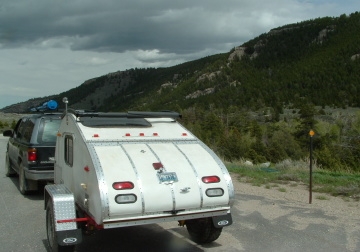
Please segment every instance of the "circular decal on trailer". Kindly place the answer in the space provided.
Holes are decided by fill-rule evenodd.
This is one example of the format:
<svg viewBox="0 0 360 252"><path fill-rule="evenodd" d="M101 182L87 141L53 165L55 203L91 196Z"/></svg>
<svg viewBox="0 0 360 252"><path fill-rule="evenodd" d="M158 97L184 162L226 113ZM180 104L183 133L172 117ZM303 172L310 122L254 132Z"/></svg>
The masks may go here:
<svg viewBox="0 0 360 252"><path fill-rule="evenodd" d="M78 240L75 238L66 238L62 241L66 244L69 244L74 243Z"/></svg>
<svg viewBox="0 0 360 252"><path fill-rule="evenodd" d="M218 224L220 226L224 226L228 224L229 222L226 220L221 220L223 221L219 221Z"/></svg>

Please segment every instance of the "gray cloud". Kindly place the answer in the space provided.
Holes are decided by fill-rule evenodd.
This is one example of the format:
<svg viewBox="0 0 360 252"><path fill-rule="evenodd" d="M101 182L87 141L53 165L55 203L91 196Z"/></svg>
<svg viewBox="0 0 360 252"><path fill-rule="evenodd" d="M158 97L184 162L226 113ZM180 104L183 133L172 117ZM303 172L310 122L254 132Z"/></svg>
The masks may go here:
<svg viewBox="0 0 360 252"><path fill-rule="evenodd" d="M0 0L0 67L2 74L0 81L0 108L10 103L4 103L5 97L29 98L48 95L64 91L79 85L85 80L114 71L132 68L169 66L213 54L224 52L278 26L324 16L337 16L354 12L360 10L360 0L223 0L183 0L179 1L163 0L107 0L101 1L85 0Z"/></svg>
<svg viewBox="0 0 360 252"><path fill-rule="evenodd" d="M16 1L4 1L0 10L0 23L3 24L0 37L2 47L19 47L29 44L40 44L45 41L57 39L62 42L67 41L69 47L73 50L87 50L121 52L140 49L145 50L157 49L162 52L189 53L206 48L217 46L222 49L225 45L243 42L251 36L285 23L303 20L306 13L310 14L316 6L316 1L312 1L277 0L269 1L235 0L219 1L215 0L181 1L144 1L90 1L74 0L70 1L26 0L18 0ZM55 42L52 46L56 46Z"/></svg>

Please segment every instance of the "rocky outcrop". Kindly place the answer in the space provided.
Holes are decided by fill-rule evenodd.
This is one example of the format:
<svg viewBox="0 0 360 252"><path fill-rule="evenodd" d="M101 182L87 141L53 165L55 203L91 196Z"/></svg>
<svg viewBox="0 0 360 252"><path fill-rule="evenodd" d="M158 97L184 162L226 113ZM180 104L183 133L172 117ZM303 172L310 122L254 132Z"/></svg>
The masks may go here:
<svg viewBox="0 0 360 252"><path fill-rule="evenodd" d="M235 47L235 49L229 56L228 61L232 62L235 58L238 58L240 60L245 54L246 56L246 51L245 53L246 47L244 47L238 46L240 47Z"/></svg>
<svg viewBox="0 0 360 252"><path fill-rule="evenodd" d="M329 26L319 32L318 36L313 42L320 44L322 44L324 40L325 40L329 33L334 31L336 27L335 25L331 25L333 26Z"/></svg>
<svg viewBox="0 0 360 252"><path fill-rule="evenodd" d="M159 90L156 92L159 94L161 94L164 89L172 88L176 88L177 85L171 82L167 82L161 85Z"/></svg>
<svg viewBox="0 0 360 252"><path fill-rule="evenodd" d="M359 60L360 60L360 54L354 54L356 55L352 55L351 58L352 61Z"/></svg>
<svg viewBox="0 0 360 252"><path fill-rule="evenodd" d="M204 90L198 90L190 94L185 97L187 99L191 99L198 98L198 97L210 94L214 92L215 88L208 88Z"/></svg>
<svg viewBox="0 0 360 252"><path fill-rule="evenodd" d="M203 74L199 77L198 78L196 81L196 83L198 83L205 80L210 80L210 81L214 79L215 77L221 73L221 71L217 71L215 72Z"/></svg>

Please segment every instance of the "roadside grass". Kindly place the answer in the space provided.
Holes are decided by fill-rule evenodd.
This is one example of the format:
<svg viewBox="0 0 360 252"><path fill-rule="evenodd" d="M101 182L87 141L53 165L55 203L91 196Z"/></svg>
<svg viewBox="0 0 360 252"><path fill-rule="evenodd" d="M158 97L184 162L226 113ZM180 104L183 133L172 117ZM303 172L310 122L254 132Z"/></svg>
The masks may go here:
<svg viewBox="0 0 360 252"><path fill-rule="evenodd" d="M329 198L325 196L321 195L319 196L317 196L316 199L323 200L329 200Z"/></svg>
<svg viewBox="0 0 360 252"><path fill-rule="evenodd" d="M275 187L280 187L276 189L282 192L286 192L286 189L281 187L281 184L286 184L292 186L296 186L300 183L309 185L310 178L309 163L307 160L301 161L296 161L286 160L281 163L272 165L267 167L263 165L247 165L246 162L241 161L229 163L225 163L229 171L238 174L240 182L250 183L255 186L263 186L268 189ZM319 168L313 165L312 182L313 180L313 192L317 192L327 194L334 196L341 196L345 198L351 198L360 202L360 173L338 172L329 171ZM325 200L326 196L320 197Z"/></svg>

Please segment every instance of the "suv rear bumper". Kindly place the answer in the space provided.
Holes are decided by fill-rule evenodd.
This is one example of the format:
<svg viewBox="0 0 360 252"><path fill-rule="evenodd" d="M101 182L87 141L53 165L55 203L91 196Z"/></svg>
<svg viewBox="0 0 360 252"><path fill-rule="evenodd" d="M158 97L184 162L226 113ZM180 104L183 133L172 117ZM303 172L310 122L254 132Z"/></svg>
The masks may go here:
<svg viewBox="0 0 360 252"><path fill-rule="evenodd" d="M25 176L27 179L34 180L54 180L54 171L52 170L30 170L26 169L25 172Z"/></svg>

